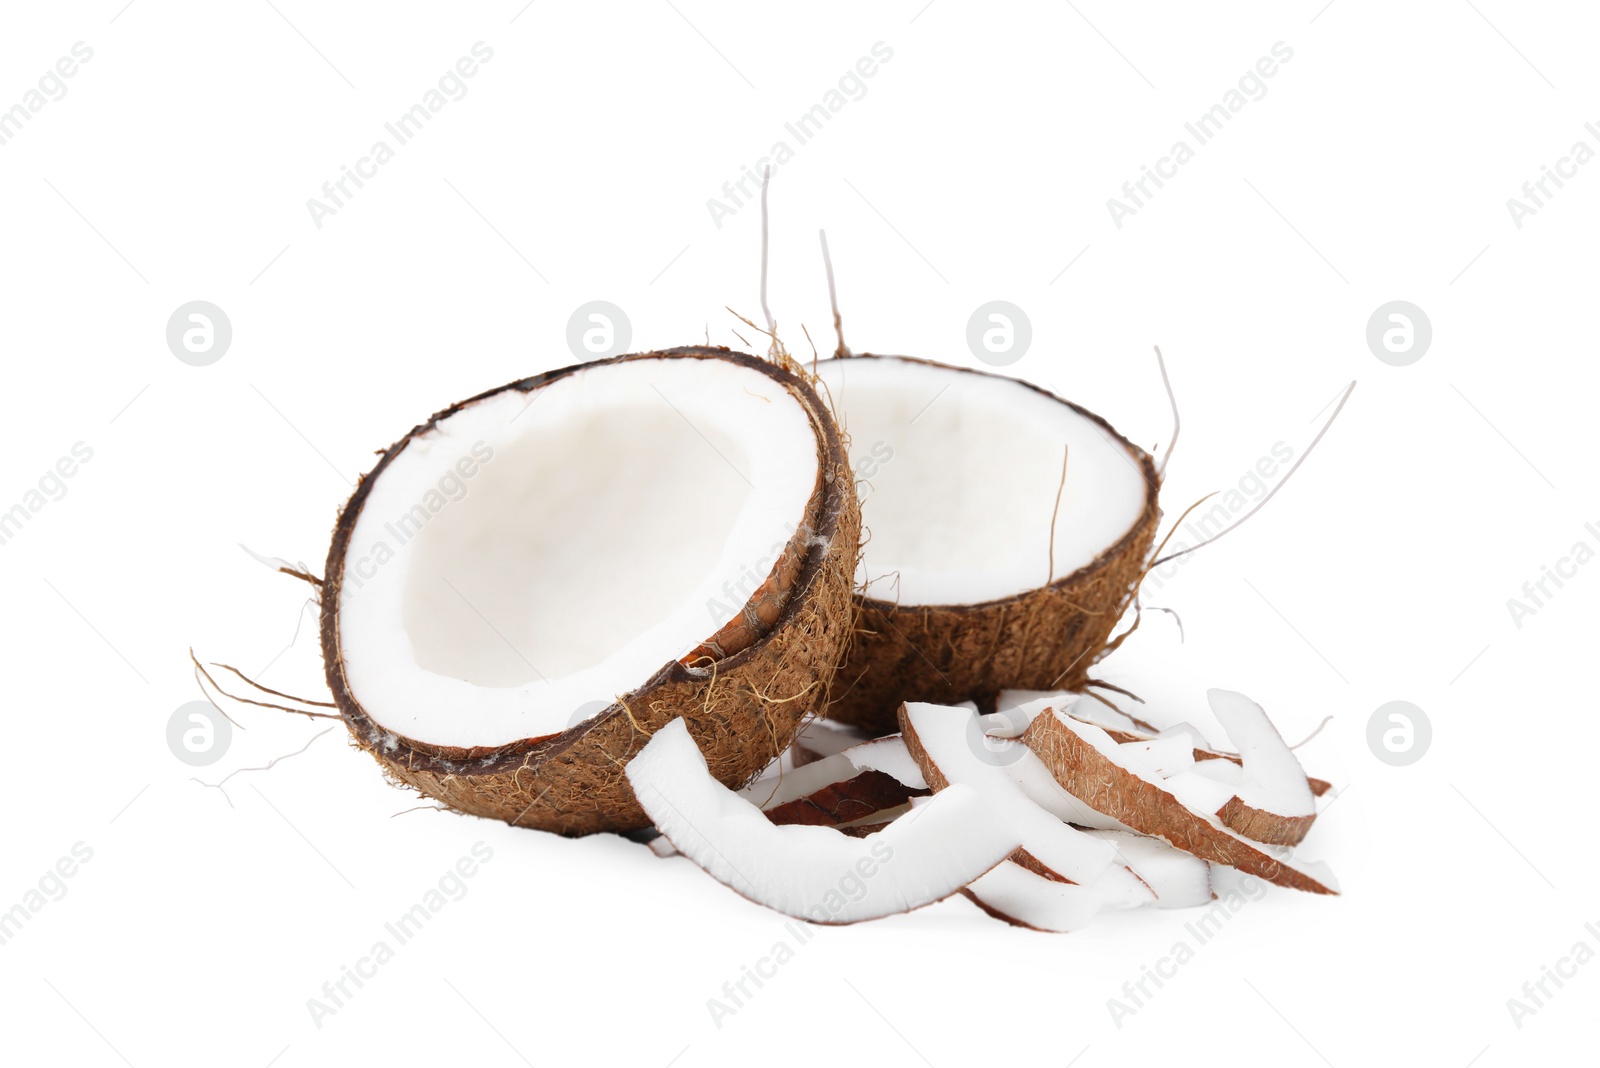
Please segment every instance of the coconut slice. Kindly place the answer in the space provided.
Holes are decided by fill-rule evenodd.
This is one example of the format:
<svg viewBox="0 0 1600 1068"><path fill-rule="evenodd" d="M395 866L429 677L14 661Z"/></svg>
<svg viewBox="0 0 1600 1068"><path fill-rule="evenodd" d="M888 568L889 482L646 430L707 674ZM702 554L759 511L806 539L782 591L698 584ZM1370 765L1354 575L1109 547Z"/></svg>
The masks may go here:
<svg viewBox="0 0 1600 1068"><path fill-rule="evenodd" d="M661 726L682 714L725 783L742 782L777 755L803 716L823 703L848 632L849 590L858 541L858 512L836 428L809 385L773 364L724 350L684 349L611 359L539 375L467 400L435 416L388 449L345 506L330 549L322 595L322 642L329 686L355 738L395 778L464 811L567 833L640 828L648 823L616 770Z"/></svg>
<svg viewBox="0 0 1600 1068"><path fill-rule="evenodd" d="M1315 801L1304 770L1262 708L1243 694L1214 688L1207 691L1208 702L1231 743L1238 748L1242 760L1235 793L1217 813L1221 820L1235 831L1257 841L1283 845L1298 845L1305 837L1316 817Z"/></svg>
<svg viewBox="0 0 1600 1068"><path fill-rule="evenodd" d="M1219 784L1189 771L1167 779L1150 760L1142 759L1136 749L1117 742L1103 729L1051 711L1036 716L1022 737L1068 792L1141 833L1155 836L1206 861L1233 867L1282 886L1317 893L1338 893L1331 876L1321 865L1297 863L1273 855L1221 823L1209 806L1217 794L1203 795L1205 787L1214 791Z"/></svg>
<svg viewBox="0 0 1600 1068"><path fill-rule="evenodd" d="M951 895L1005 859L1021 842L973 789L946 790L868 837L856 838L826 827L773 825L757 807L716 781L683 720L662 727L624 770L636 796L658 829L678 850L736 893L785 914L823 924L852 923L912 910Z"/></svg>
<svg viewBox="0 0 1600 1068"><path fill-rule="evenodd" d="M966 785L980 792L1004 823L1021 837L1021 846L1012 858L1017 864L1045 878L1085 885L1097 883L1097 901L1118 899L1130 906L1150 901L1150 890L1120 861L1114 845L1073 828L1033 801L1009 771L990 760L987 748L974 740L980 737L974 713L964 708L905 702L899 714L905 743L936 796L951 785Z"/></svg>
<svg viewBox="0 0 1600 1068"><path fill-rule="evenodd" d="M861 613L857 636L827 714L879 733L891 730L902 698L951 704L972 698L984 705L1003 689L1080 688L1133 595L1159 520L1157 473L1150 457L1093 414L1023 381L906 357L862 356L822 361L815 370L850 438L870 541L858 567Z"/></svg>

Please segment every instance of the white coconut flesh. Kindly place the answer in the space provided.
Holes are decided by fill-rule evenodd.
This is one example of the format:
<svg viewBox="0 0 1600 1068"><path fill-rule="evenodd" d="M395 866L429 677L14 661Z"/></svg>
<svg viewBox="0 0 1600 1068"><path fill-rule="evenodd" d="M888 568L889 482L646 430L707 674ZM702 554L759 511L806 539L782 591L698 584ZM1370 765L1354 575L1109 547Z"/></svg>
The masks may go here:
<svg viewBox="0 0 1600 1068"><path fill-rule="evenodd" d="M509 389L472 402L416 437L378 474L353 529L345 559L338 622L345 676L352 694L376 724L405 738L441 746L487 747L558 733L590 716L694 649L739 614L804 520L819 477L818 435L806 410L778 381L754 368L718 358L651 358L599 364L566 375L529 394Z"/></svg>
<svg viewBox="0 0 1600 1068"><path fill-rule="evenodd" d="M658 829L674 847L718 880L748 899L790 916L828 924L852 923L908 911L948 897L1005 859L1021 842L972 788L951 788L911 810L868 838L856 838L829 827L772 824L757 806L716 781L681 718L660 729L626 767L626 775L638 801Z"/></svg>
<svg viewBox="0 0 1600 1068"><path fill-rule="evenodd" d="M1027 855L1058 878L1083 885L1099 881L1102 893L1115 897L1124 896L1132 903L1149 899L1149 891L1120 860L1114 844L1079 831L1032 800L1006 766L983 744L981 731L973 713L966 708L907 702L901 709L902 725L908 747L922 764L925 779L943 778L950 786L965 785L979 792L1000 819L1019 836Z"/></svg>
<svg viewBox="0 0 1600 1068"><path fill-rule="evenodd" d="M1097 422L1065 404L1015 380L893 357L855 357L820 362L816 371L849 438L870 545L858 564L857 581L867 596L905 606L974 604L1014 596L1063 578L1089 564L1128 533L1143 512L1149 488L1132 454ZM1069 456L1062 484L1064 448Z"/></svg>
<svg viewBox="0 0 1600 1068"><path fill-rule="evenodd" d="M1207 691L1208 702L1227 736L1241 756L1240 772L1236 784L1236 794L1241 802L1255 809L1282 816L1299 817L1315 814L1316 808L1305 771L1262 708L1243 694L1214 688Z"/></svg>

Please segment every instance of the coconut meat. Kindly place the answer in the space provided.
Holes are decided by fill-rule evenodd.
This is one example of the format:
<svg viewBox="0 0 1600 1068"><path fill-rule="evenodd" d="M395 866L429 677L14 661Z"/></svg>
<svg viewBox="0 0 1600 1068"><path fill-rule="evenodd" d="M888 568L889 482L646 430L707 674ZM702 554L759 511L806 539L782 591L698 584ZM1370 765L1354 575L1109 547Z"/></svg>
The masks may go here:
<svg viewBox="0 0 1600 1068"><path fill-rule="evenodd" d="M716 781L682 719L663 726L624 769L640 805L671 844L718 880L746 898L791 916L827 924L850 923L908 911L950 896L1006 858L1021 841L973 789L947 789L866 838L855 838L830 827L772 824L757 806Z"/></svg>
<svg viewBox="0 0 1600 1068"><path fill-rule="evenodd" d="M558 733L594 714L686 654L739 614L804 520L820 475L818 434L806 409L780 382L759 370L721 359L649 358L591 365L528 392L510 389L473 401L418 434L377 474L351 534L343 568L338 622L343 669L352 694L378 726L409 739L441 746L489 747Z"/></svg>
<svg viewBox="0 0 1600 1068"><path fill-rule="evenodd" d="M832 359L817 364L817 373L850 440L871 545L858 566L857 581L869 597L906 606L975 604L1016 595L1066 577L1092 562L1136 525L1152 489L1130 450L1097 421L1053 397L1016 380L893 356ZM1064 448L1069 455L1062 483Z"/></svg>
<svg viewBox="0 0 1600 1068"><path fill-rule="evenodd" d="M1239 800L1250 807L1278 815L1296 817L1315 813L1315 803L1304 769L1261 707L1243 694L1213 687L1207 691L1208 702L1230 741L1239 751L1242 767L1236 790Z"/></svg>

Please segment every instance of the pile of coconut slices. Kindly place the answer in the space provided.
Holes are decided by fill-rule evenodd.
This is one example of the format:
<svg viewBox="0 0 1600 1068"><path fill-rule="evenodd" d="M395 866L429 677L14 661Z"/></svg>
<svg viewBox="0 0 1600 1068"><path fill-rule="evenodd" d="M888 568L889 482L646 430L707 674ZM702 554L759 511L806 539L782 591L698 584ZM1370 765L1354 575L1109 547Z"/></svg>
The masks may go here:
<svg viewBox="0 0 1600 1068"><path fill-rule="evenodd" d="M1210 710L1227 735L1225 751L1186 724L1158 729L1124 712L1089 673L1137 624L1139 583L1156 561L1161 472L1151 457L1094 414L1024 381L904 356L851 355L842 344L834 358L801 365L777 347L767 359L701 346L623 356L549 372L478 395L437 414L386 450L341 511L322 578L286 566L319 587L325 673L340 719L391 778L457 810L563 834L626 833L661 855L683 855L744 898L817 923L849 923L912 910L960 892L994 917L1049 932L1077 929L1102 910L1206 904L1215 864L1313 894L1336 892L1326 870L1293 857L1329 784L1308 777L1261 708L1238 692L1209 691Z"/></svg>

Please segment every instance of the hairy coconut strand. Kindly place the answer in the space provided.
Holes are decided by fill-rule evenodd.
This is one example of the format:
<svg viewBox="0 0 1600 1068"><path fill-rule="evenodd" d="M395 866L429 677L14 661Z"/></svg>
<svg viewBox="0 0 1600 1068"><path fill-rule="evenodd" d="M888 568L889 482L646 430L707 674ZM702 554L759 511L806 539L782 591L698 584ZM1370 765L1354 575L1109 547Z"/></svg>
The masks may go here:
<svg viewBox="0 0 1600 1068"><path fill-rule="evenodd" d="M1081 690L1088 684L1090 668L1111 650L1110 635L1133 600L1144 574L1161 515L1158 501L1159 481L1151 456L1123 438L1101 418L1085 411L1123 449L1142 474L1147 488L1143 512L1123 537L1088 565L1048 585L1006 598L971 605L905 606L860 596L856 638L826 715L882 735L898 729L896 713L903 700L952 705L971 699L986 709L1002 689Z"/></svg>
<svg viewBox="0 0 1600 1068"><path fill-rule="evenodd" d="M735 788L752 778L788 745L805 714L824 708L851 633L853 577L860 545L860 512L852 475L835 423L814 391L799 377L759 359L726 349L694 346L613 358L609 361L666 357L725 359L758 369L782 383L806 408L817 431L821 474L805 534L790 543L799 556L798 569L785 553L739 626L719 632L718 642L736 638L745 648L720 658L706 645L694 651L692 665L674 661L592 718L561 733L490 749L459 750L418 744L377 726L361 707L345 678L337 623L345 550L371 484L411 439L487 393L441 412L390 448L360 484L338 521L329 555L322 601L321 634L327 681L356 744L372 755L392 779L463 812L566 834L635 830L649 826L622 769L659 728L681 715L718 781ZM501 387L530 393L581 368L570 366Z"/></svg>

